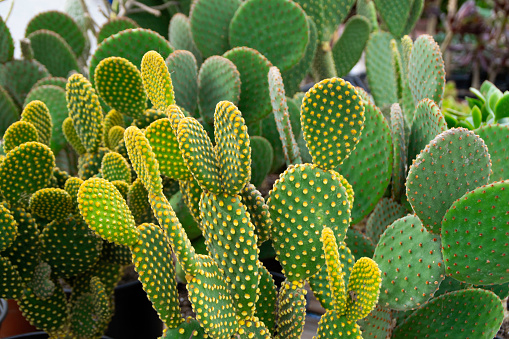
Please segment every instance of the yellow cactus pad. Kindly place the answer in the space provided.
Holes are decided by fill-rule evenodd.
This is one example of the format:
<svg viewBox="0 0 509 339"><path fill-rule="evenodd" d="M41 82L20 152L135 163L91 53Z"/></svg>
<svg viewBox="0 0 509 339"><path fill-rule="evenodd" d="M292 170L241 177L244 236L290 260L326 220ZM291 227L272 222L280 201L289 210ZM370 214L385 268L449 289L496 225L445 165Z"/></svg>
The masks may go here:
<svg viewBox="0 0 509 339"><path fill-rule="evenodd" d="M361 257L355 264L350 276L347 290L348 292L346 311L346 316L348 320L356 321L365 317L370 313L377 304L381 285L381 272L376 262L371 259L366 257Z"/></svg>
<svg viewBox="0 0 509 339"><path fill-rule="evenodd" d="M173 87L170 75L165 61L161 55L154 51L148 51L143 57L141 65L141 71L143 84L145 91L155 108L161 111L165 111L169 106L175 103Z"/></svg>
<svg viewBox="0 0 509 339"><path fill-rule="evenodd" d="M329 227L325 227L322 231L321 240L323 244L323 248L325 253L325 260L327 269L329 285L332 294L334 309L340 312L346 307L346 292L344 278L345 273L342 271L338 247L333 231Z"/></svg>

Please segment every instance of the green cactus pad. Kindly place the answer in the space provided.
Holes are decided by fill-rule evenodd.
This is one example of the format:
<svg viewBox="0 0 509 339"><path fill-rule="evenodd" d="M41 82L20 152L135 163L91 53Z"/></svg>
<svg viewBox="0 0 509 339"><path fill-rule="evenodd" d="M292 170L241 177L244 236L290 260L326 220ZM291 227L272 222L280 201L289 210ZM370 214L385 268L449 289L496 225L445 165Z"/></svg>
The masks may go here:
<svg viewBox="0 0 509 339"><path fill-rule="evenodd" d="M98 261L102 248L102 240L94 234L91 231L79 216L71 216L64 220L56 220L48 224L41 233L40 242L41 260L48 263L52 268L53 277L60 277L65 278L74 276L85 272L93 266Z"/></svg>
<svg viewBox="0 0 509 339"><path fill-rule="evenodd" d="M182 50L176 50L167 57L166 62L169 72L170 72L175 93L175 103L192 114L196 111L198 96L198 68L196 59L191 52Z"/></svg>
<svg viewBox="0 0 509 339"><path fill-rule="evenodd" d="M301 338L304 328L306 308L306 296L307 292L302 281L296 281L292 282L285 280L282 284L278 293L277 320L277 329L278 333L276 337L277 339L290 338Z"/></svg>
<svg viewBox="0 0 509 339"><path fill-rule="evenodd" d="M265 266L258 260L258 270L260 275L259 279L259 283L258 287L260 291L258 300L256 304L256 311L255 315L264 323L267 329L273 331L275 326L276 320L276 316L275 312L277 300L277 291L276 286L273 279L271 275Z"/></svg>
<svg viewBox="0 0 509 339"><path fill-rule="evenodd" d="M70 212L71 214L73 205L72 198L65 190L58 188L43 188L34 193L31 197L29 207L34 214L45 219L51 220L58 219L63 219L67 217Z"/></svg>
<svg viewBox="0 0 509 339"><path fill-rule="evenodd" d="M109 152L103 157L102 162L101 169L102 177L107 180L111 182L116 180L120 180L125 182L129 184L131 183L131 170L129 165L127 161L123 156L116 152Z"/></svg>
<svg viewBox="0 0 509 339"><path fill-rule="evenodd" d="M193 277L187 286L191 303L196 314L196 318L209 336L220 339L229 339L233 335L238 332L238 324L236 314L233 307L234 302L230 296L227 283L223 278L216 264L210 258L203 261L199 273Z"/></svg>
<svg viewBox="0 0 509 339"><path fill-rule="evenodd" d="M9 29L2 18L0 18L0 51L1 49L0 56L0 63L2 64L13 59L14 53L14 42L11 34Z"/></svg>
<svg viewBox="0 0 509 339"><path fill-rule="evenodd" d="M366 257L362 257L356 261L349 278L348 286L347 287L348 295L346 299L346 315L347 319L354 321L364 318L371 312L378 302L379 293L382 280L381 275L382 273L376 262L371 259ZM339 311L341 308L336 307L335 309Z"/></svg>
<svg viewBox="0 0 509 339"><path fill-rule="evenodd" d="M407 213L406 209L400 204L396 202L393 198L389 198L383 197L378 203L372 213L369 217L366 223L366 235L376 243L377 243L380 237L388 226L398 219L405 216Z"/></svg>
<svg viewBox="0 0 509 339"><path fill-rule="evenodd" d="M17 299L21 297L24 287L22 279L18 271L18 267L12 264L10 260L6 257L0 256L0 271L2 275L2 279L0 285L0 297L8 299Z"/></svg>
<svg viewBox="0 0 509 339"><path fill-rule="evenodd" d="M51 75L59 77L67 77L72 71L79 71L79 66L76 57L67 42L59 35L49 30L37 30L26 37L30 40L31 49L33 53L33 57L47 68Z"/></svg>
<svg viewBox="0 0 509 339"><path fill-rule="evenodd" d="M94 76L95 84L98 93L105 102L112 108L121 113L131 117L137 119L141 116L146 108L146 104L147 98L143 86L141 75L136 66L126 59L119 57L109 57L100 61L95 70Z"/></svg>
<svg viewBox="0 0 509 339"><path fill-rule="evenodd" d="M103 141L106 147L112 149L114 146L109 145L109 141L108 138L110 129L114 127L114 126L118 126L125 127L124 119L121 113L113 109L108 112L105 116L103 120L103 128L102 135Z"/></svg>
<svg viewBox="0 0 509 339"><path fill-rule="evenodd" d="M509 274L507 270L509 266L509 261L506 255L508 227L503 225L507 218L507 202L509 198L509 181L501 181L480 187L467 193L452 204L445 214L442 223L442 238L443 252L446 269L446 273L456 279L467 283L478 284L500 284L509 282Z"/></svg>
<svg viewBox="0 0 509 339"><path fill-rule="evenodd" d="M414 43L408 63L408 81L414 100L415 106L423 99L428 98L432 100L439 106L441 106L445 87L445 67L440 48L431 36L427 35L421 35Z"/></svg>
<svg viewBox="0 0 509 339"><path fill-rule="evenodd" d="M486 125L474 131L478 135L485 141L491 158L492 166L492 172L490 176L490 182L499 181L509 179L509 172L506 168L509 158L509 149L507 145L509 144L509 126L499 125Z"/></svg>
<svg viewBox="0 0 509 339"><path fill-rule="evenodd" d="M79 188L83 182L83 180L79 178L75 177L70 177L65 183L64 190L71 196L71 200L77 212L78 205L77 202L77 196L79 189Z"/></svg>
<svg viewBox="0 0 509 339"><path fill-rule="evenodd" d="M0 84L9 94L18 106L22 107L26 96L32 87L37 81L50 75L47 69L40 63L34 60L12 60L2 65L2 72L0 72Z"/></svg>
<svg viewBox="0 0 509 339"><path fill-rule="evenodd" d="M370 30L370 24L368 20L362 16L356 15L349 19L346 24L343 32L340 38L333 46L332 51L334 62L338 76L346 76L359 60L366 45L369 38Z"/></svg>
<svg viewBox="0 0 509 339"><path fill-rule="evenodd" d="M378 11L382 18L389 31L392 35L396 37L400 37L406 33L405 30L407 22L405 20L410 14L414 0L410 1L384 0L375 0L374 2Z"/></svg>
<svg viewBox="0 0 509 339"><path fill-rule="evenodd" d="M439 108L431 99L425 99L417 104L411 125L411 129L408 143L408 155L407 159L409 168L411 166L412 162L422 149L423 150L428 143L439 134L447 129L447 125L445 121L444 117Z"/></svg>
<svg viewBox="0 0 509 339"><path fill-rule="evenodd" d="M32 89L36 88L40 86L50 85L59 87L65 90L67 81L67 78L61 77L56 77L50 76L45 78L41 79L34 84Z"/></svg>
<svg viewBox="0 0 509 339"><path fill-rule="evenodd" d="M69 110L69 114L73 121L74 126L81 142L88 152L95 152L99 146L101 140L102 120L102 109L100 105L98 97L90 82L81 74L74 74L69 79L67 85L66 94Z"/></svg>
<svg viewBox="0 0 509 339"><path fill-rule="evenodd" d="M190 180L184 181L179 181L180 190L182 191L184 201L193 217L199 226L201 223L200 209L199 207L201 196L202 190L200 186L194 178Z"/></svg>
<svg viewBox="0 0 509 339"><path fill-rule="evenodd" d="M130 126L124 133L124 138L131 163L138 176L142 181L145 187L149 193L157 195L162 191L162 181L160 176L159 167L155 154L153 152L148 140L138 128L134 126Z"/></svg>
<svg viewBox="0 0 509 339"><path fill-rule="evenodd" d="M315 164L325 169L332 169L343 162L355 148L364 127L365 116L364 105L356 90L350 83L338 78L324 80L313 86L304 97L301 109L301 117L302 131L308 148Z"/></svg>
<svg viewBox="0 0 509 339"><path fill-rule="evenodd" d="M157 33L148 29L138 28L136 29L128 29L111 36L98 45L96 50L92 56L89 68L89 74L95 74L95 69L101 60L111 56L121 57L127 59L139 69L141 69L142 59L145 53L152 50L158 51L165 59L173 50L168 41L163 37Z"/></svg>
<svg viewBox="0 0 509 339"><path fill-rule="evenodd" d="M256 187L260 189L272 166L272 161L274 156L274 152L272 146L268 140L261 136L250 136L251 160L251 178L250 182Z"/></svg>
<svg viewBox="0 0 509 339"><path fill-rule="evenodd" d="M489 291L478 289L471 289L467 290L462 290L445 294L431 300L406 318L404 322L394 329L393 336L394 339L407 338L410 333L419 338L430 337L454 337L461 333L472 338L478 338L489 339L494 337L499 329L503 319L503 306L499 299L496 295Z"/></svg>
<svg viewBox="0 0 509 339"><path fill-rule="evenodd" d="M220 171L215 150L207 133L199 122L195 119L191 117L187 117L179 121L177 137L182 156L187 166L192 173L199 185L204 190L213 192L217 194L222 191L222 185L220 175Z"/></svg>
<svg viewBox="0 0 509 339"><path fill-rule="evenodd" d="M52 270L50 265L44 262L40 262L36 267L34 273L33 279L31 283L31 287L33 288L35 295L41 299L45 299L50 297L54 293L56 285L50 278Z"/></svg>
<svg viewBox="0 0 509 339"><path fill-rule="evenodd" d="M352 185L355 196L354 206L352 209L352 223L357 223L372 211L384 193L390 182L392 171L392 140L390 126L378 107L369 102L365 102L365 122L360 139L355 149L352 153L341 165L336 168L337 172L342 174L347 181Z"/></svg>
<svg viewBox="0 0 509 339"><path fill-rule="evenodd" d="M339 180L337 173L333 171L325 171L313 164L291 165L274 184L267 201L272 221L271 239L278 259L282 266L286 276L291 281L304 279L316 273L325 262L320 239L323 227L327 226L332 228L338 240L343 241L349 224L350 210L345 189Z"/></svg>
<svg viewBox="0 0 509 339"><path fill-rule="evenodd" d="M49 145L51 139L52 119L49 111L47 106L43 102L38 100L35 100L28 103L23 110L21 117L21 121L25 121L30 123L37 129L38 141L47 145Z"/></svg>
<svg viewBox="0 0 509 339"><path fill-rule="evenodd" d="M369 315L362 319L357 322L362 332L362 338L367 339L390 338L392 333L393 328L392 321L392 311L384 308L379 305L377 305L371 312Z"/></svg>
<svg viewBox="0 0 509 339"><path fill-rule="evenodd" d="M2 112L1 116L2 118L0 121L0 135L3 135L8 127L13 123L19 119L19 110L11 97L4 87L0 84L0 111Z"/></svg>
<svg viewBox="0 0 509 339"><path fill-rule="evenodd" d="M138 238L138 232L135 227L134 219L128 208L127 204L113 184L101 178L92 178L84 182L80 187L78 194L78 201L81 214L91 229L106 240L116 243L129 246L135 244Z"/></svg>
<svg viewBox="0 0 509 339"><path fill-rule="evenodd" d="M32 123L27 122L23 121L17 121L10 125L7 129L3 137L3 152L7 153L24 143L29 142L36 142L39 140L37 130Z"/></svg>
<svg viewBox="0 0 509 339"><path fill-rule="evenodd" d="M407 197L413 209L428 230L434 233L440 233L441 222L444 215L453 202L467 192L477 187L488 183L491 167L490 155L484 141L471 131L461 128L454 128L440 134L433 139L419 155L409 170L407 181Z"/></svg>
<svg viewBox="0 0 509 339"><path fill-rule="evenodd" d="M144 87L148 97L155 108L161 111L165 111L171 105L175 104L175 98L171 77L169 73L168 68L162 56L157 51L150 51L145 53L141 62L141 72Z"/></svg>
<svg viewBox="0 0 509 339"><path fill-rule="evenodd" d="M421 221L415 216L407 216L396 221L389 226L381 237L375 250L374 259L382 271L382 283L379 301L381 306L399 310L407 310L416 308L431 298L444 278L444 264L442 258L440 238L427 231L422 225Z"/></svg>
<svg viewBox="0 0 509 339"><path fill-rule="evenodd" d="M372 258L375 250L375 246L372 240L363 233L353 228L348 228L347 233L345 240L344 240L346 244L351 251L352 254L357 258L364 256Z"/></svg>
<svg viewBox="0 0 509 339"><path fill-rule="evenodd" d="M346 287L344 277L345 274L342 271L342 266L337 242L332 229L328 227L324 227L321 233L321 238L320 238L325 256L326 270L327 274L328 286L329 287L332 300L332 305L336 311L343 313L346 309L347 302Z"/></svg>
<svg viewBox="0 0 509 339"><path fill-rule="evenodd" d="M354 339L362 339L361 332L359 325L354 321L347 319L347 317L334 310L328 310L321 318L318 324L317 335L313 338L320 339L341 339L345 338Z"/></svg>
<svg viewBox="0 0 509 339"><path fill-rule="evenodd" d="M177 327L182 321L180 311L177 287L177 283L175 279L175 268L173 263L172 252L164 231L154 224L143 224L137 227L139 234L138 240L132 248L133 260L137 271L139 275L139 280L143 283L143 287L165 325L171 328Z"/></svg>
<svg viewBox="0 0 509 339"><path fill-rule="evenodd" d="M0 204L0 252L4 251L7 248L12 245L18 235L18 228L17 223L11 213L4 205Z"/></svg>
<svg viewBox="0 0 509 339"><path fill-rule="evenodd" d="M213 55L221 55L229 49L229 41L228 36L230 23L235 13L242 3L240 0L201 0L193 2L190 13L189 18L191 26L192 35L197 46L205 59Z"/></svg>
<svg viewBox="0 0 509 339"><path fill-rule="evenodd" d="M355 2L354 0L339 1L335 0L297 0L296 2L306 11L307 15L311 17L316 24L318 33L318 40L321 42L330 41L339 24L342 23L347 16Z"/></svg>
<svg viewBox="0 0 509 339"><path fill-rule="evenodd" d="M22 208L11 208L11 213L16 221L18 229L17 237L7 250L0 254L4 256L12 262L17 268L17 270L24 281L31 281L35 267L38 261L39 231L34 218Z"/></svg>
<svg viewBox="0 0 509 339"><path fill-rule="evenodd" d="M278 68L274 66L270 68L268 76L269 86L269 90L274 117L282 145L283 145L283 151L287 165L298 163L302 163L299 150L292 128L290 120L289 108L287 103L282 76Z"/></svg>
<svg viewBox="0 0 509 339"><path fill-rule="evenodd" d="M3 162L0 163L0 189L4 197L10 205L23 204L27 199L29 195L46 186L52 174L55 163L55 158L48 146L37 142L26 142L9 152L6 156Z"/></svg>
<svg viewBox="0 0 509 339"><path fill-rule="evenodd" d="M250 47L257 50L269 59L271 63L283 71L289 69L297 63L304 55L308 41L308 32L309 28L305 13L302 8L292 1L286 0L250 0L242 4L233 17L230 23L229 32L230 45L233 47L244 46ZM262 22L259 21L260 16L264 18Z"/></svg>
<svg viewBox="0 0 509 339"><path fill-rule="evenodd" d="M165 328L162 335L161 339L182 339L197 338L201 338L205 339L210 338L204 331L197 320L191 317L185 318L187 319L182 319L182 323L176 328Z"/></svg>
<svg viewBox="0 0 509 339"><path fill-rule="evenodd" d="M127 198L128 205L137 225L148 222L152 215L152 211L148 199L148 193L143 184L140 178L137 178L130 187Z"/></svg>
<svg viewBox="0 0 509 339"><path fill-rule="evenodd" d="M216 151L223 191L231 195L238 194L243 187L250 181L251 175L251 150L249 137L245 123L241 113L233 103L226 101L222 101L217 104L214 119L215 137Z"/></svg>
<svg viewBox="0 0 509 339"><path fill-rule="evenodd" d="M253 184L247 184L240 192L242 199L242 203L246 206L250 216L250 220L254 225L258 240L257 244L260 245L269 238L272 221L270 218L269 207L267 206L263 197Z"/></svg>
<svg viewBox="0 0 509 339"><path fill-rule="evenodd" d="M214 120L214 114L216 105L219 101L226 100L231 102L236 105L239 103L241 88L240 74L233 62L228 59L221 56L212 56L204 61L200 68L198 76L198 102L200 113L203 118L207 123L212 124Z"/></svg>
<svg viewBox="0 0 509 339"><path fill-rule="evenodd" d="M368 82L376 105L380 107L398 102L397 84L396 73L394 67L392 58L391 41L393 38L390 33L380 31L371 34L366 47L366 66Z"/></svg>
<svg viewBox="0 0 509 339"><path fill-rule="evenodd" d="M172 18L170 22L168 35L170 43L175 49L180 50L185 50L189 51L193 54L196 59L198 65L202 63L203 59L202 55L195 43L192 35L191 28L190 20L186 15L181 13L176 13Z"/></svg>
<svg viewBox="0 0 509 339"><path fill-rule="evenodd" d="M59 152L66 144L66 140L62 131L62 126L63 122L69 115L66 98L65 87L64 89L59 86L53 85L40 85L42 86L35 87L27 94L24 105L26 110L29 104L33 101L42 101L45 105L51 116L51 132L46 132L46 127L43 128L42 121L47 124L46 118L41 117L40 123L35 124L39 134L39 138L44 137L42 138L50 137L51 142L48 142L55 154ZM39 106L38 109L39 113L37 114L45 115L45 109ZM35 123L31 118L30 122Z"/></svg>
<svg viewBox="0 0 509 339"><path fill-rule="evenodd" d="M233 62L240 74L241 86L239 109L242 113L247 125L250 125L266 117L271 111L271 105L268 84L267 74L272 65L268 59L259 52L253 49L246 47L236 47L222 55Z"/></svg>
<svg viewBox="0 0 509 339"><path fill-rule="evenodd" d="M107 140L108 138L108 143L111 147L115 151L120 144L121 143L123 143L123 138L125 131L126 130L122 127L117 125L110 128L108 133Z"/></svg>
<svg viewBox="0 0 509 339"><path fill-rule="evenodd" d="M101 168L102 160L105 154L109 153L109 149L101 147L96 152L92 153L86 153L78 158L78 176L84 180L88 179L98 174L99 174Z"/></svg>
<svg viewBox="0 0 509 339"><path fill-rule="evenodd" d="M101 27L97 33L97 43L99 44L109 37L122 31L129 29L134 29L140 26L133 20L127 17L114 17L116 18L111 18L105 23Z"/></svg>
<svg viewBox="0 0 509 339"><path fill-rule="evenodd" d="M393 104L391 107L390 117L391 125L391 131L393 143L393 166L392 177L391 196L397 201L401 201L401 197L404 196L406 175L407 151L405 121L399 104Z"/></svg>
<svg viewBox="0 0 509 339"><path fill-rule="evenodd" d="M65 293L61 287L60 288L56 288L52 296L45 299L39 299L31 288L26 288L23 293L22 297L18 301L19 308L23 316L29 323L38 328L43 330L48 333L56 332L63 329L64 326L67 319L67 305Z"/></svg>
<svg viewBox="0 0 509 339"><path fill-rule="evenodd" d="M75 55L79 57L84 50L87 43L85 34L83 32L74 20L74 19L65 13L57 11L48 11L41 13L31 19L26 28L25 32L25 36L28 36L34 32L41 30L50 30L60 35L72 50Z"/></svg>

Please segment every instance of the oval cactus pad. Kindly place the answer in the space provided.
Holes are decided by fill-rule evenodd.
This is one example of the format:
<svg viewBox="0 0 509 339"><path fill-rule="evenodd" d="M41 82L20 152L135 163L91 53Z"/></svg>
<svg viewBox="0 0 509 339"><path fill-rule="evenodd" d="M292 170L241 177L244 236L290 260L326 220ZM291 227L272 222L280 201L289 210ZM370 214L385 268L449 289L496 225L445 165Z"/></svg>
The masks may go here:
<svg viewBox="0 0 509 339"><path fill-rule="evenodd" d="M303 134L314 163L324 169L332 169L343 162L355 148L364 125L364 104L354 87L348 82L339 78L333 78L324 80L314 85L305 95L301 109L301 121Z"/></svg>
<svg viewBox="0 0 509 339"><path fill-rule="evenodd" d="M509 232L508 212L509 208L509 179L480 187L468 193L453 203L446 213L442 222L442 236L443 252L447 274L460 281L473 284L501 284L509 281L509 259L507 255Z"/></svg>
<svg viewBox="0 0 509 339"><path fill-rule="evenodd" d="M141 62L141 70L143 85L148 97L157 110L164 111L171 105L175 104L174 96L175 96L171 79L166 63L162 56L158 53L154 51L150 51L145 53Z"/></svg>
<svg viewBox="0 0 509 339"><path fill-rule="evenodd" d="M408 200L425 227L433 233L440 233L441 222L444 215L453 202L467 192L477 187L488 183L491 167L490 157L485 142L471 131L461 128L453 128L442 133L432 140L419 155L409 170L406 186Z"/></svg>
<svg viewBox="0 0 509 339"><path fill-rule="evenodd" d="M350 212L346 191L342 185L336 172L332 171L326 171L313 164L293 165L285 171L275 183L267 201L273 223L271 232L271 236L277 257L281 264L286 275L290 281L302 280L315 274L325 263L324 254L320 239L322 231L325 226L332 228L338 241L343 241L349 224Z"/></svg>

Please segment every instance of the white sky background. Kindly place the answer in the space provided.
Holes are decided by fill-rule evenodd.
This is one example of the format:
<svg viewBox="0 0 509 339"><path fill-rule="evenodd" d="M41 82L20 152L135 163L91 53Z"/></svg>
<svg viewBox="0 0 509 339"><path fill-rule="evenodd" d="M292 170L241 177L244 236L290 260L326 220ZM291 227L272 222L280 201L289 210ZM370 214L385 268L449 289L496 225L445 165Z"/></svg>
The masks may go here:
<svg viewBox="0 0 509 339"><path fill-rule="evenodd" d="M64 11L66 0L14 0L14 5L9 18L6 24L9 28L15 42L15 57L19 59L20 55L19 40L23 38L26 27L31 18L33 18L38 13L49 10L57 10ZM85 0L91 15L94 20L100 25L106 21L105 16L99 12L99 7L104 8L104 4L103 0ZM8 13L13 0L5 0L0 3L0 15L4 20ZM94 50L95 46L93 45L91 50Z"/></svg>

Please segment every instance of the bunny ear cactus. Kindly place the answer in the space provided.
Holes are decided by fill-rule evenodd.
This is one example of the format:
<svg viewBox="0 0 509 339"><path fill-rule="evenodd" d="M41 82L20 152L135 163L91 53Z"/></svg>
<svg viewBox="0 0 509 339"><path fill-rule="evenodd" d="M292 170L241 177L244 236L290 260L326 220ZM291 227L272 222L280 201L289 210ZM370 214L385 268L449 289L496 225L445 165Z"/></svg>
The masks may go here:
<svg viewBox="0 0 509 339"><path fill-rule="evenodd" d="M164 111L171 105L175 104L173 85L171 79L166 63L160 54L154 51L148 51L143 57L141 64L142 81L148 97L156 109Z"/></svg>
<svg viewBox="0 0 509 339"><path fill-rule="evenodd" d="M38 134L36 128L30 123L23 121L17 121L9 126L5 132L3 139L3 150L6 154L16 147L26 142L38 142Z"/></svg>
<svg viewBox="0 0 509 339"><path fill-rule="evenodd" d="M52 118L49 111L47 106L43 102L38 100L34 100L29 103L25 107L21 115L21 121L29 122L36 128L38 137L38 141L49 146L50 142L52 133Z"/></svg>

